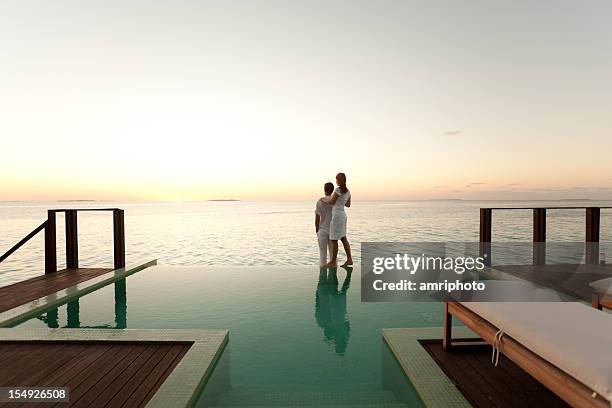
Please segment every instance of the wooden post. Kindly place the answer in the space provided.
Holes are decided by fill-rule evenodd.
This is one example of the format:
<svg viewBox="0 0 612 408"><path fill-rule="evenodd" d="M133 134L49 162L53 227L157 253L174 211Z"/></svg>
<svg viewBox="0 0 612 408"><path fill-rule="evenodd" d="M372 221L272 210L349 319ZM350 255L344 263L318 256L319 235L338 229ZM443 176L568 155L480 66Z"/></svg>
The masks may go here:
<svg viewBox="0 0 612 408"><path fill-rule="evenodd" d="M492 208L481 208L480 211L480 237L479 235L480 256L485 258L485 265L490 266L491 264L491 247L492 225Z"/></svg>
<svg viewBox="0 0 612 408"><path fill-rule="evenodd" d="M597 309L599 310L603 310L603 306L601 302L600 301L600 295L597 293L593 293L592 296L592 307Z"/></svg>
<svg viewBox="0 0 612 408"><path fill-rule="evenodd" d="M114 246L114 268L117 269L125 267L125 239L124 216L124 210L119 209L115 209L113 212L113 224Z"/></svg>
<svg viewBox="0 0 612 408"><path fill-rule="evenodd" d="M66 269L75 269L79 267L78 256L78 243L77 220L77 210L65 210L65 223L66 245Z"/></svg>
<svg viewBox="0 0 612 408"><path fill-rule="evenodd" d="M546 252L545 244L546 238L546 208L535 208L533 211L533 263L537 265L541 265L545 264Z"/></svg>
<svg viewBox="0 0 612 408"><path fill-rule="evenodd" d="M48 210L48 216L47 223L45 229L45 274L53 273L57 272L57 264L56 241L56 213L52 210Z"/></svg>
<svg viewBox="0 0 612 408"><path fill-rule="evenodd" d="M586 209L586 230L585 239L586 243L585 260L586 263L595 264L599 264L599 250L600 228L600 207L590 207Z"/></svg>
<svg viewBox="0 0 612 408"><path fill-rule="evenodd" d="M443 349L448 351L451 347L452 337L452 316L449 312L448 307L448 302L444 302L443 330Z"/></svg>

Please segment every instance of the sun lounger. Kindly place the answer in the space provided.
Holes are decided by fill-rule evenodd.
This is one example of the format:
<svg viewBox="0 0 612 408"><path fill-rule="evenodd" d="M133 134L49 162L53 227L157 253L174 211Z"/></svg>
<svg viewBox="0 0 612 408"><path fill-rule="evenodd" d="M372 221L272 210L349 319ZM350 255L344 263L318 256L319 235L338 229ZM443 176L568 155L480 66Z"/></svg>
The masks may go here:
<svg viewBox="0 0 612 408"><path fill-rule="evenodd" d="M511 360L569 404L576 407L593 407L608 408L612 406L612 316L606 313L579 303L567 302L560 303L494 302L445 303L443 344L445 349L451 348L451 329L453 316L462 322L503 355Z"/></svg>
<svg viewBox="0 0 612 408"><path fill-rule="evenodd" d="M605 306L605 308L612 309L612 278L606 278L590 283L591 288L593 289L592 304L593 307L602 310Z"/></svg>

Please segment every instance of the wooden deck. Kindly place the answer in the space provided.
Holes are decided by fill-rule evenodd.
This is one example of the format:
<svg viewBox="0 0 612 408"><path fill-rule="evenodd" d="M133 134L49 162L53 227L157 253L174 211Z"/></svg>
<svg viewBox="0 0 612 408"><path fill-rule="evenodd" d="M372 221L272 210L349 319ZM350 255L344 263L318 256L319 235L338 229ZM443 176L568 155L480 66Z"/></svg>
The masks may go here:
<svg viewBox="0 0 612 408"><path fill-rule="evenodd" d="M0 342L0 387L15 386L52 386L69 388L69 403L30 403L21 406L28 407L38 406L81 407L96 406L119 407L140 407L145 405L152 397L190 348L192 343L180 342L169 343L149 342L49 342ZM17 406L13 403L0 403L0 406Z"/></svg>
<svg viewBox="0 0 612 408"><path fill-rule="evenodd" d="M513 265L495 266L494 268L508 274L533 283L546 287L575 298L590 302L594 290L589 285L589 283L612 276L612 264L599 265L579 264L550 264L548 265Z"/></svg>
<svg viewBox="0 0 612 408"><path fill-rule="evenodd" d="M460 345L449 351L442 350L442 340L420 340L422 345L444 372L453 382L469 402L476 407L569 407L567 404L508 359L502 355L496 368L491 362L492 346L484 345Z"/></svg>
<svg viewBox="0 0 612 408"><path fill-rule="evenodd" d="M112 270L109 268L79 268L75 269L66 269L53 273L43 275L24 281L0 288L0 313L56 292L66 288L99 276Z"/></svg>

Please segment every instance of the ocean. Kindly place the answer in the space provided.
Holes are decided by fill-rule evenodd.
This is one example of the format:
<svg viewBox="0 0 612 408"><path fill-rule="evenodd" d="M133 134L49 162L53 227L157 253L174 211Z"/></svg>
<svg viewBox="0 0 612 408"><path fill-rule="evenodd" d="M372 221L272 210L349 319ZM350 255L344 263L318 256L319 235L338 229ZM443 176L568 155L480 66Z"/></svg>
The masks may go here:
<svg viewBox="0 0 612 408"><path fill-rule="evenodd" d="M161 265L186 266L208 265L297 266L318 264L318 250L314 228L314 202L257 202L245 201L169 202L105 202L0 202L0 255L6 251L46 219L46 210L51 208L116 207L125 209L126 257L128 262L156 258ZM449 241L473 242L478 240L479 207L560 206L611 206L612 202L580 201L471 201L457 200L425 201L360 201L356 199L348 212L348 237L352 246L356 264L360 259L360 243L376 241L409 242ZM79 252L80 266L112 267L112 214L107 212L79 213ZM44 239L42 231L0 265L0 287L44 273ZM493 212L493 241L530 241L532 234L532 213L528 210L516 211ZM547 239L551 241L583 241L585 232L584 210L550 210L548 214ZM58 268L65 268L65 251L63 214L58 214L57 226ZM610 241L612 237L612 210L602 210L601 241ZM344 259L340 249L340 263Z"/></svg>

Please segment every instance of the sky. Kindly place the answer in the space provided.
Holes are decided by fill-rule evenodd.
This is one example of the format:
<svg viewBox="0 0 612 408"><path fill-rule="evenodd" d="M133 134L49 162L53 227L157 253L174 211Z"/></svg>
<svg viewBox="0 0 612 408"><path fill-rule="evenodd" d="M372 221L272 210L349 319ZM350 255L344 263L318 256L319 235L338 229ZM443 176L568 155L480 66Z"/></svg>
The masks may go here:
<svg viewBox="0 0 612 408"><path fill-rule="evenodd" d="M612 2L606 0L474 1L437 0L409 1L54 1L4 0L0 4L0 200L112 199L127 200L197 200L227 198L262 200L308 199L321 194L322 184L343 170L354 196L366 199L417 199L440 198L487 199L612 199Z"/></svg>

